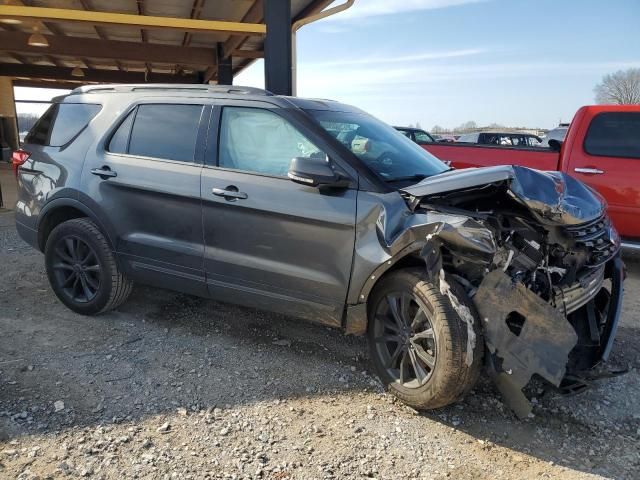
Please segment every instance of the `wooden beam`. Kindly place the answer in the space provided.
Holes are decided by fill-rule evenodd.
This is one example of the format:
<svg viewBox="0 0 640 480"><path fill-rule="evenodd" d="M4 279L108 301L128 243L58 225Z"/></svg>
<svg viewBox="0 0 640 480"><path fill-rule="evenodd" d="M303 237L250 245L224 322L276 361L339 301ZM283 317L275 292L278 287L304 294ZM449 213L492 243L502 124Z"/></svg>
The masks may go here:
<svg viewBox="0 0 640 480"><path fill-rule="evenodd" d="M255 0L254 2L245 15L242 20L244 22L263 23L264 19L264 0ZM316 0L301 12L294 20L295 21L305 17L319 12L323 10L335 0ZM233 52L237 50L248 40L249 36L242 36L234 35L225 42L224 49L225 56L236 56ZM243 57L254 59L263 57Z"/></svg>
<svg viewBox="0 0 640 480"><path fill-rule="evenodd" d="M255 0L244 16L241 22L262 23L264 17L263 0ZM249 37L245 35L240 37L236 35L227 40L224 45L224 56L227 57L231 55L233 51L240 48Z"/></svg>
<svg viewBox="0 0 640 480"><path fill-rule="evenodd" d="M264 58L264 51L260 50L243 50L237 49L232 52L231 56L236 58L257 59Z"/></svg>
<svg viewBox="0 0 640 480"><path fill-rule="evenodd" d="M145 15L144 4L144 0L138 0L137 5L138 15ZM145 44L147 43L148 38L146 30L140 28L140 32L141 42ZM145 63L145 67L148 72L152 71L152 67L151 67L150 63L146 62Z"/></svg>
<svg viewBox="0 0 640 480"><path fill-rule="evenodd" d="M201 15L203 6L204 6L205 0L194 0L190 14L190 18L194 19L198 19ZM192 33L188 32L185 32L183 37L182 46L187 46L191 43L192 39ZM176 73L180 73L184 69L182 65L176 65Z"/></svg>
<svg viewBox="0 0 640 480"><path fill-rule="evenodd" d="M197 74L181 75L179 76L171 74L153 73L112 70L96 69L83 69L85 76L80 78L71 76L72 68L52 67L48 66L34 65L0 64L0 76L5 76L26 79L40 79L87 82L114 83L199 83L200 78Z"/></svg>
<svg viewBox="0 0 640 480"><path fill-rule="evenodd" d="M14 86L25 87L45 88L52 89L68 89L70 90L83 85L90 84L90 82L72 81L65 81L55 80L55 81L39 79L13 79L12 83Z"/></svg>
<svg viewBox="0 0 640 480"><path fill-rule="evenodd" d="M29 63L28 59L18 54L11 52L7 52L8 57L9 56L18 62L26 64ZM17 31L17 29L11 25L0 24L0 33L4 30L13 32Z"/></svg>
<svg viewBox="0 0 640 480"><path fill-rule="evenodd" d="M308 16L320 12L336 0L316 0L301 12L294 18L292 23ZM263 22L263 0L256 0L243 19L243 21L252 22ZM225 54L242 58L242 56L234 53L250 38L246 36L232 36L225 44ZM239 65L234 68L234 73L238 73L248 67L257 59L263 57L249 58L245 57L248 61L242 61ZM243 52L243 50L238 51Z"/></svg>
<svg viewBox="0 0 640 480"><path fill-rule="evenodd" d="M94 26L94 30L97 36L103 40L109 40L108 36L101 27ZM80 4L81 4L84 10L89 10L89 11L94 9L92 4L90 0L80 0ZM125 70L120 62L116 60L115 63L119 70Z"/></svg>
<svg viewBox="0 0 640 480"><path fill-rule="evenodd" d="M199 19L200 15L201 15L203 6L204 6L205 0L194 0L190 14L190 19ZM187 46L191 43L192 32L185 32L183 39L182 46Z"/></svg>
<svg viewBox="0 0 640 480"><path fill-rule="evenodd" d="M57 35L64 36L64 32L63 32L56 26L49 22L34 22L34 26L38 27L40 32L44 31L45 28L49 30L52 34ZM48 61L56 66L61 67L65 66L61 62L54 58L48 55L43 55ZM20 0L12 0L12 4L15 6L31 6ZM85 61L85 65L87 64Z"/></svg>
<svg viewBox="0 0 640 480"><path fill-rule="evenodd" d="M208 83L215 76L217 72L217 67L215 66L211 66L213 67L210 67L205 71L202 79L202 83Z"/></svg>
<svg viewBox="0 0 640 480"><path fill-rule="evenodd" d="M73 37L45 36L50 44L48 48L28 46L29 33L13 32L0 32L0 51L6 51L20 53L62 55L74 57L83 57L129 61L164 63L169 64L179 63L184 65L201 66L216 65L216 52L215 48L187 47L158 44L144 44L137 42L129 42L81 37Z"/></svg>
<svg viewBox="0 0 640 480"><path fill-rule="evenodd" d="M69 22L77 22L95 25L114 25L153 29L166 29L202 33L224 33L257 36L266 35L266 25L259 23L248 23L166 17L140 15L67 9L0 5L0 17L7 18L29 19L42 21Z"/></svg>

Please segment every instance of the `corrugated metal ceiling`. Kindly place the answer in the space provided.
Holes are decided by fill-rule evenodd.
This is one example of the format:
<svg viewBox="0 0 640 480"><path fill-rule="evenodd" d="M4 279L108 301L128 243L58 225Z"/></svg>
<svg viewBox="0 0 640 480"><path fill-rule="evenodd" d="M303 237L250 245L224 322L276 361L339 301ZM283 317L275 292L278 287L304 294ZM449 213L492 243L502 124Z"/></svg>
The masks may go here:
<svg viewBox="0 0 640 480"><path fill-rule="evenodd" d="M10 0L9 4L37 7L58 8L185 18L242 22L255 3L260 18L245 20L251 23L262 23L262 0L71 0ZM142 29L136 27L104 25L96 26L82 23L25 21L17 25L0 24L0 35L15 32L30 34L37 28L42 34L77 38L80 43L82 38L110 41L115 40L128 42L210 48L214 51L218 42L224 45L233 36L222 33L188 33L174 30ZM0 41L0 64L52 66L63 68L81 67L88 69L100 69L141 72L180 74L206 71L210 66L186 66L173 62L153 62L107 59L98 56L93 57L90 49L81 57L48 53L46 47L35 51L14 51L4 48ZM292 18L323 8L332 1L326 0L292 0ZM263 40L259 37L243 38L238 49L259 52L263 49ZM233 68L236 73L253 61L247 58L233 57Z"/></svg>

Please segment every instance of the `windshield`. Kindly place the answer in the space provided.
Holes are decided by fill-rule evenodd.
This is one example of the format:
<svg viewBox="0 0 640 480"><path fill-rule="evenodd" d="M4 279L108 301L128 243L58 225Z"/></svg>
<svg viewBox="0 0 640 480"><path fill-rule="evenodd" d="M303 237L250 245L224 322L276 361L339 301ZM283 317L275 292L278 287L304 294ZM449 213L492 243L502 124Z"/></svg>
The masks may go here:
<svg viewBox="0 0 640 480"><path fill-rule="evenodd" d="M418 180L450 170L442 162L392 127L364 113L343 112L320 110L308 110L309 114L316 119L321 126L381 177L388 182L411 180Z"/></svg>

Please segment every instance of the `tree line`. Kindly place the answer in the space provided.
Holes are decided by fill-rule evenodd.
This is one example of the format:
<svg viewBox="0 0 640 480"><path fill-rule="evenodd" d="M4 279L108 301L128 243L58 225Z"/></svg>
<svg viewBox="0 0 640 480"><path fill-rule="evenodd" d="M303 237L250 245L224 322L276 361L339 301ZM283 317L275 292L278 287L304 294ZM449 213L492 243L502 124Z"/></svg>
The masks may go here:
<svg viewBox="0 0 640 480"><path fill-rule="evenodd" d="M17 116L18 128L20 132L29 131L37 121L39 119L39 115L32 113L18 113Z"/></svg>

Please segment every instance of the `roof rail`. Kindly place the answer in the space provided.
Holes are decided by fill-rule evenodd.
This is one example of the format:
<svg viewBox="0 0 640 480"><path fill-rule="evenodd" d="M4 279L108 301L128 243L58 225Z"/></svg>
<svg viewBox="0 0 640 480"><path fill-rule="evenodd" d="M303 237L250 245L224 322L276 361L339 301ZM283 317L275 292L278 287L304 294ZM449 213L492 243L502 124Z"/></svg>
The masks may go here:
<svg viewBox="0 0 640 480"><path fill-rule="evenodd" d="M250 95L260 95L271 96L274 94L267 90L251 87L226 85L188 84L117 84L87 85L78 87L72 90L71 94L114 92L153 91L198 91L214 93L241 94Z"/></svg>

